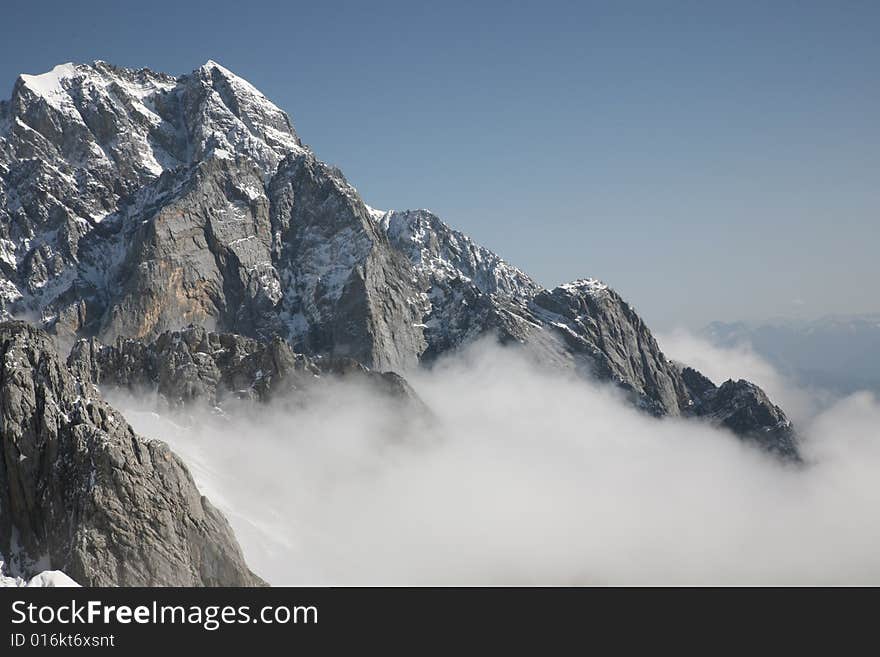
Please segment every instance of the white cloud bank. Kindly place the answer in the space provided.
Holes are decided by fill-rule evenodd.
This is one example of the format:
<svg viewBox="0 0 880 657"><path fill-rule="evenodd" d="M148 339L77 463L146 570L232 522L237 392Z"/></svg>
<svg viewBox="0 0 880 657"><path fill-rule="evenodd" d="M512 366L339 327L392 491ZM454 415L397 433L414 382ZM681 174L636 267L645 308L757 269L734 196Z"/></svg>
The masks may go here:
<svg viewBox="0 0 880 657"><path fill-rule="evenodd" d="M410 380L438 417L431 427L402 417L400 409L349 385L301 410L261 407L253 414L232 419L159 417L129 399L114 399L140 433L165 439L188 462L201 489L229 518L251 567L272 584L639 584L880 583L880 405L870 394L855 395L814 416L801 430L807 467L786 466L724 433L692 421L654 420L635 411L609 389L538 370L511 351L481 346ZM715 379L755 374L754 366L767 368L758 382L771 388L773 371L757 359L728 369L734 356L694 341L693 363ZM782 406L794 394L779 377L770 393Z"/></svg>

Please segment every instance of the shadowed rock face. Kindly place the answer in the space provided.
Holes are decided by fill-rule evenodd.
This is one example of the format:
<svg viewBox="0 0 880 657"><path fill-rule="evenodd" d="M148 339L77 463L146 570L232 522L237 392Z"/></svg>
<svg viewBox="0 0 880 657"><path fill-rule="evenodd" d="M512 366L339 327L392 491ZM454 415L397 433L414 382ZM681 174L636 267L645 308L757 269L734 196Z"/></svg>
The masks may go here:
<svg viewBox="0 0 880 657"><path fill-rule="evenodd" d="M594 279L583 279L546 291L515 268L445 224L428 211L388 212L382 218L393 244L409 257L417 272L417 280L429 302L424 321L428 347L422 358L430 360L490 332L505 343L516 345L533 355L537 362L560 369L572 369L592 378L608 381L624 389L634 404L656 416L696 417L725 428L775 454L795 460L799 459L794 430L784 412L770 401L760 388L746 381L728 381L719 388L696 370L680 367L666 358L649 329L630 305L605 284Z"/></svg>
<svg viewBox="0 0 880 657"><path fill-rule="evenodd" d="M578 370L591 377L614 382L630 392L634 402L657 415L676 415L689 406L689 400L677 371L665 358L647 327L631 307L615 292L599 281L587 278L546 291L521 271L444 223L427 210L386 213L382 219L393 245L408 256L416 271L418 284L428 302L422 319L427 347L421 356L425 360L431 360L486 334L495 334L505 343L522 345L542 363Z"/></svg>
<svg viewBox="0 0 880 657"><path fill-rule="evenodd" d="M411 406L415 410L425 410L424 404L403 378L391 372L374 372L353 359L341 358L311 358L297 353L284 341L277 337L265 343L238 335L212 333L200 327L189 327L183 330L166 332L150 343L120 338L112 345L104 345L94 339L77 341L68 359L68 366L84 380L106 388L120 388L135 392L154 389L166 403L174 407L198 401L216 407L231 399L265 402L290 400L305 403L311 395L332 381L344 380L362 383L370 391Z"/></svg>
<svg viewBox="0 0 880 657"><path fill-rule="evenodd" d="M383 371L413 366L423 346L408 261L389 246L386 235L341 172L317 160L300 142L287 116L248 83L212 61L179 79L145 70L135 71L97 62L91 65L65 65L44 76L21 76L9 101L0 108L0 314L38 316L46 328L65 339L94 336L109 342L120 336L151 340L163 332L191 324L266 339L278 333L302 350L353 358Z"/></svg>
<svg viewBox="0 0 880 657"><path fill-rule="evenodd" d="M593 374L600 378L612 380L631 392L637 403L657 415L677 415L687 408L689 399L675 367L665 358L653 336L639 316L617 293L598 281L586 280L561 286L550 292L541 292L534 299L533 310L544 317L563 335L566 345L572 352L587 354L592 358Z"/></svg>
<svg viewBox="0 0 880 657"><path fill-rule="evenodd" d="M246 566L231 530L223 516L199 493L184 463L162 442L138 437L119 413L101 399L94 387L72 375L56 354L48 335L23 323L7 322L0 326L0 552L11 556L7 565L22 574L45 569L59 569L84 586L250 586L263 584Z"/></svg>
<svg viewBox="0 0 880 657"><path fill-rule="evenodd" d="M705 418L717 425L728 429L747 440L755 442L766 450L792 460L800 460L794 430L791 422L780 408L772 403L764 392L757 386L745 380L728 380L720 386L714 385L708 378L691 368L685 367L680 371L693 401L692 413L698 417Z"/></svg>
<svg viewBox="0 0 880 657"><path fill-rule="evenodd" d="M162 335L193 324L218 333L236 333L272 345L275 335L310 357L353 359L371 370L401 372L436 359L488 334L526 350L544 365L570 370L620 386L637 406L657 416L700 415L744 435L764 430L764 445L780 435L782 454L791 452L772 414L754 412L742 422L743 397L759 398L741 388L713 395L711 401L694 394L631 306L603 283L587 278L549 290L425 210L381 212L368 208L340 171L318 160L300 141L287 115L248 83L213 61L180 78L145 70L135 71L97 62L91 65L65 65L44 76L22 76L0 115L0 318L26 313L66 343L91 336L114 346L107 356L96 346L90 347L89 377L117 378L124 385L136 372L123 361L142 362L151 380L170 399L215 395L242 388L261 398L274 384L252 382L257 370L245 372L200 348L169 346ZM141 347L117 342L119 338L140 340ZM289 382L308 374L293 368ZM101 359L123 359L110 369Z"/></svg>

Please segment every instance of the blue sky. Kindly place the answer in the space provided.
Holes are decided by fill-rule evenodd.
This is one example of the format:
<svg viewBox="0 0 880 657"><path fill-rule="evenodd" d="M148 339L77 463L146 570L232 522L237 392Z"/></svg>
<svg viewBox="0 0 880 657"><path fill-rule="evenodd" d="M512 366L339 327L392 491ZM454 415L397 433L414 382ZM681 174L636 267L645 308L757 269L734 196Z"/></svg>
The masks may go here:
<svg viewBox="0 0 880 657"><path fill-rule="evenodd" d="M340 166L370 205L381 208L427 207L550 286L585 275L601 278L619 290L655 327L696 326L713 319L740 319L880 311L880 32L880 2L534 2L431 3L167 2L5 2L0 13L0 96L7 98L18 73L40 73L61 62L98 60L183 74L212 58L249 80L290 114L301 136L321 158Z"/></svg>

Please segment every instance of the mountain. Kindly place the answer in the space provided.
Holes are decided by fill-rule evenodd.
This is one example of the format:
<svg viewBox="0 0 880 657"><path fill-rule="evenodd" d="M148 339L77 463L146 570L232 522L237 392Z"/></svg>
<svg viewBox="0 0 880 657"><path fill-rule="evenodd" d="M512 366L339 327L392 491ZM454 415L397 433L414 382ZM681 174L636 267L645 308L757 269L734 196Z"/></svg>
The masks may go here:
<svg viewBox="0 0 880 657"><path fill-rule="evenodd" d="M245 565L239 547L226 520L198 491L184 463L162 442L137 436L121 415L107 404L92 384L81 380L69 372L46 333L21 322L0 323L0 449L0 551L11 574L32 574L47 570L61 570L76 582L90 586L251 586L263 583Z"/></svg>
<svg viewBox="0 0 880 657"><path fill-rule="evenodd" d="M68 345L80 337L111 343L120 337L150 342L161 334L194 324L219 333L235 333L265 342L279 335L298 353L350 358L376 371L408 372L487 334L523 347L542 363L616 383L639 406L656 415L712 415L688 387L679 366L665 358L644 322L616 292L595 279L584 279L549 290L425 210L384 212L369 208L339 170L320 161L300 140L287 115L247 82L213 61L180 78L150 71L119 68L100 61L89 65L64 64L41 76L20 76L9 101L0 104L0 316L30 318ZM764 435L782 430L787 420L768 428L758 423L741 432Z"/></svg>
<svg viewBox="0 0 880 657"><path fill-rule="evenodd" d="M150 338L191 323L260 338L281 334L305 351L349 356L380 369L398 369L414 363L423 346L417 326L419 303L403 256L390 248L386 235L340 172L318 161L300 142L286 115L249 84L213 62L177 79L145 70L133 71L98 62L89 66L63 65L42 76L20 76L9 102L0 107L0 240L4 281L0 299L0 312L33 318L64 339L80 336Z"/></svg>
<svg viewBox="0 0 880 657"><path fill-rule="evenodd" d="M320 392L342 381L355 381L376 394L398 402L401 407L423 412L428 409L405 379L392 372L376 372L349 358L309 357L294 352L286 342L276 337L266 343L233 334L218 334L193 326L181 330L165 332L151 342L119 337L113 345L103 345L94 338L78 340L66 361L69 369L104 390L122 390L136 394L153 390L168 407L177 408L193 403L202 403L216 410L223 410L232 402L290 402L303 405Z"/></svg>
<svg viewBox="0 0 880 657"><path fill-rule="evenodd" d="M636 406L655 416L685 416L719 425L786 459L799 459L792 424L760 389L744 380L716 385L695 371L666 358L637 312L605 283L587 277L549 290L426 210L382 211L368 207L338 169L321 161L299 138L288 116L248 82L213 61L180 77L99 62L61 65L42 75L20 75L8 101L0 102L0 320L24 319L37 328L11 322L0 327L5 353L0 388L3 465L0 477L0 550L19 571L34 572L46 559L81 584L259 584L246 567L226 521L197 492L185 467L162 443L138 437L93 388L155 389L171 407L194 402L226 404L233 399L303 399L333 377L357 378L416 407L422 403L401 376L488 335L524 351L541 364L617 385ZM66 363L54 350L71 351Z"/></svg>
<svg viewBox="0 0 880 657"><path fill-rule="evenodd" d="M829 316L814 320L781 320L751 323L745 322L713 322L702 331L703 335L716 345L724 347L747 345L781 371L805 387L822 389L841 396L861 390L872 390L880 395L880 313L848 316Z"/></svg>

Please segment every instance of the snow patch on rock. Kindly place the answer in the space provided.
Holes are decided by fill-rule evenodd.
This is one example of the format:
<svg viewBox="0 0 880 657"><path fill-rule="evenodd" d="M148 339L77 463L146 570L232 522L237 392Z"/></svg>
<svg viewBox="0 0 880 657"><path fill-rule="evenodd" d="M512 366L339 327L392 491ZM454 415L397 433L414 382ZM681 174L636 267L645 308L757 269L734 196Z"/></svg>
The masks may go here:
<svg viewBox="0 0 880 657"><path fill-rule="evenodd" d="M0 587L79 587L80 585L60 570L46 570L39 573L28 579L16 576L12 576L5 573L5 563L0 557Z"/></svg>

